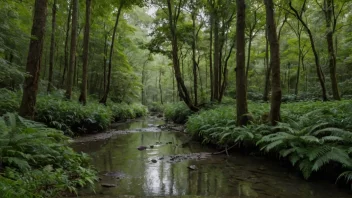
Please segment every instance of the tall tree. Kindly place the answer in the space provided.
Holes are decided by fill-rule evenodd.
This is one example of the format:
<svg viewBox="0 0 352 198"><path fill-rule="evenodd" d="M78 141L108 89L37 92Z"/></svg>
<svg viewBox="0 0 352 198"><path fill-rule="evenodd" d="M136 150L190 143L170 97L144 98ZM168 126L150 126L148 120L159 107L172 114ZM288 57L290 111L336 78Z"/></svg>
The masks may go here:
<svg viewBox="0 0 352 198"><path fill-rule="evenodd" d="M88 60L89 46L90 22L91 4L91 0L86 0L86 13L85 26L83 44L83 57L82 76L82 81L81 94L79 100L79 101L85 105L87 101L87 95L88 71Z"/></svg>
<svg viewBox="0 0 352 198"><path fill-rule="evenodd" d="M317 0L316 1L317 3L322 10L325 16L326 26L327 31L326 35L327 45L329 57L329 61L330 77L332 89L333 97L336 100L341 100L341 98L339 92L337 79L336 70L336 52L334 48L334 43L333 38L336 31L337 21L343 9L346 2L346 1L342 2L342 4L339 11L338 12L334 11L336 6L334 0L323 0L323 5L319 4Z"/></svg>
<svg viewBox="0 0 352 198"><path fill-rule="evenodd" d="M26 67L26 72L30 75L25 78L22 100L19 112L21 116L33 119L34 117L36 103L36 99L38 88L39 75L40 73L41 59L43 47L45 31L46 20L47 12L47 6L48 0L35 0L34 11L33 23L31 33L32 36L30 41Z"/></svg>
<svg viewBox="0 0 352 198"><path fill-rule="evenodd" d="M68 49L69 36L70 30L71 17L72 9L72 2L73 1L69 2L68 12L66 25L66 29L64 51L64 66L62 75L62 79L61 84L64 85L65 83L65 78L66 72L69 66L69 62L68 57L69 56Z"/></svg>
<svg viewBox="0 0 352 198"><path fill-rule="evenodd" d="M112 36L112 40L110 49L109 60L108 71L107 78L107 82L104 94L103 95L103 96L99 102L103 104L106 104L109 92L110 92L111 79L112 65L112 61L114 46L116 34L117 29L119 22L120 17L125 1L123 0L121 0L119 5L117 13L114 27Z"/></svg>
<svg viewBox="0 0 352 198"><path fill-rule="evenodd" d="M65 94L67 99L71 99L73 85L74 75L74 69L76 61L76 52L77 42L78 18L78 0L72 0L72 25L71 36L70 55L70 59L68 71L67 75L67 79L66 92Z"/></svg>
<svg viewBox="0 0 352 198"><path fill-rule="evenodd" d="M319 81L322 91L322 97L323 101L327 101L327 95L326 91L325 80L323 72L321 68L319 56L317 51L316 48L312 32L311 31L307 24L303 19L302 15L300 15L298 11L292 6L292 1L290 1L289 3L290 9L294 12L290 14L292 14L299 20L304 27L308 35L310 40L311 46L315 59L316 70ZM305 10L306 8L306 6L307 0L304 0L303 5L302 3L301 11Z"/></svg>
<svg viewBox="0 0 352 198"><path fill-rule="evenodd" d="M167 5L168 23L170 32L172 49L172 57L175 76L178 87L179 95L189 108L193 111L198 111L198 109L193 103L190 97L189 91L188 90L185 84L181 74L180 65L178 54L178 43L177 28L177 24L181 11L181 9L182 5L186 2L183 0L179 0L178 3L175 4L174 0L167 0Z"/></svg>
<svg viewBox="0 0 352 198"><path fill-rule="evenodd" d="M245 9L246 5L245 4L245 0L237 0L237 9L236 38L237 49L236 54L236 93L237 125L246 125L248 121L245 115L248 113L247 96L246 80L245 57Z"/></svg>
<svg viewBox="0 0 352 198"><path fill-rule="evenodd" d="M266 9L266 20L268 32L268 37L270 45L270 63L272 71L272 91L271 102L270 117L270 121L272 125L276 125L279 120L280 122L280 110L282 93L281 89L280 78L280 55L278 38L277 36L275 20L274 15L274 9L273 0L264 0L265 5Z"/></svg>
<svg viewBox="0 0 352 198"><path fill-rule="evenodd" d="M50 50L49 70L49 75L47 91L48 93L51 92L53 84L53 74L54 60L55 42L55 38L56 20L57 0L54 0L52 7L52 26Z"/></svg>

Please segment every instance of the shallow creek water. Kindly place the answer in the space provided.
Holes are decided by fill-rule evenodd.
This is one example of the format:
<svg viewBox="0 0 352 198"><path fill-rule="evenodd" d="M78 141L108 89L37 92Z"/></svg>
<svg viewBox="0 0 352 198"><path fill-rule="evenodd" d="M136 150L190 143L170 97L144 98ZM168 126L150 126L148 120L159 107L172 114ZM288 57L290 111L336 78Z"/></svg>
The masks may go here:
<svg viewBox="0 0 352 198"><path fill-rule="evenodd" d="M148 118L144 120L139 120L128 123L116 124L110 132L76 139L73 148L78 151L86 152L92 156L92 162L99 172L100 181L96 185L96 193L89 191L82 191L80 197L100 198L127 197L234 197L242 198L247 197L257 197L310 198L308 197L327 198L352 197L348 191L339 189L334 185L321 181L307 182L292 172L282 167L278 163L262 158L251 156L243 156L239 154L233 154L229 157L222 155L211 155L215 150L195 142L184 143L190 139L183 133L170 131L156 127L165 122L156 118ZM148 146L146 150L137 150L138 146ZM102 187L101 184L117 185L109 188ZM187 167L195 165L196 171Z"/></svg>

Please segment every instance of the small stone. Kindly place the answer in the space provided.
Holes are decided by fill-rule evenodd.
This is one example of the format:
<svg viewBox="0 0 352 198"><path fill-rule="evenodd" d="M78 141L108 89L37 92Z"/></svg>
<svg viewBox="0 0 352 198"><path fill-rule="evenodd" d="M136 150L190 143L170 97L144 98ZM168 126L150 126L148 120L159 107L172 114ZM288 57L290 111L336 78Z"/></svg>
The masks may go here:
<svg viewBox="0 0 352 198"><path fill-rule="evenodd" d="M141 151L143 150L146 150L147 147L145 146L140 146L136 148Z"/></svg>
<svg viewBox="0 0 352 198"><path fill-rule="evenodd" d="M109 188L116 187L116 184L102 183L101 186L104 187Z"/></svg>
<svg viewBox="0 0 352 198"><path fill-rule="evenodd" d="M165 157L160 157L159 160L163 160L164 158Z"/></svg>
<svg viewBox="0 0 352 198"><path fill-rule="evenodd" d="M157 163L157 160L153 159L152 158L151 162L156 163Z"/></svg>
<svg viewBox="0 0 352 198"><path fill-rule="evenodd" d="M191 165L187 167L191 170L197 170L198 169L195 165Z"/></svg>
<svg viewBox="0 0 352 198"><path fill-rule="evenodd" d="M154 148L154 145L150 145L150 148Z"/></svg>

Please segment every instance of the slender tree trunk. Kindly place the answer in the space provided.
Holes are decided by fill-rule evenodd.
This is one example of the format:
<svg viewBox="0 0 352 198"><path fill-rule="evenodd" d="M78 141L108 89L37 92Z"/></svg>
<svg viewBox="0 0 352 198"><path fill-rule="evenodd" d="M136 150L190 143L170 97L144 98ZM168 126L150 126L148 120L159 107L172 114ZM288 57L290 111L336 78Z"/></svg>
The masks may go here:
<svg viewBox="0 0 352 198"><path fill-rule="evenodd" d="M276 26L274 18L274 8L273 1L271 0L264 0L266 9L266 20L268 31L268 36L270 44L270 63L272 70L272 91L271 102L270 117L270 121L272 125L276 125L279 120L280 122L280 110L282 93L281 88L280 81L281 83L280 76L280 55L279 44L276 31Z"/></svg>
<svg viewBox="0 0 352 198"><path fill-rule="evenodd" d="M299 84L300 77L301 63L302 50L301 49L301 32L298 32L298 51L299 49L298 54L298 65L297 72L295 89L295 93L296 97L298 96L298 92ZM300 31L299 28L298 31Z"/></svg>
<svg viewBox="0 0 352 198"><path fill-rule="evenodd" d="M30 119L34 119L37 91L38 93L38 83L40 76L40 71L41 59L43 47L45 31L47 11L47 6L48 0L35 0L34 12L33 23L31 33L31 38L29 46L29 50L27 58L26 71L31 76L27 76L25 79L22 99L19 111L19 115Z"/></svg>
<svg viewBox="0 0 352 198"><path fill-rule="evenodd" d="M175 9L176 11L175 15L174 17L173 10L173 1L169 0L167 0L168 16L169 21L168 21L171 34L172 54L173 64L175 73L176 81L179 89L179 95L189 108L190 110L194 111L198 111L199 109L193 104L186 86L181 75L179 60L178 53L177 31L177 22L179 14L181 9L181 5L177 5L179 6Z"/></svg>
<svg viewBox="0 0 352 198"><path fill-rule="evenodd" d="M248 87L248 76L250 65L251 47L253 38L252 35L253 34L251 30L250 33L248 44L247 55L247 60L246 73L245 71L246 77L247 85Z"/></svg>
<svg viewBox="0 0 352 198"><path fill-rule="evenodd" d="M308 34L311 45L311 46L315 59L316 70L319 81L322 91L322 97L323 101L327 101L328 100L327 97L325 83L324 75L322 70L321 67L319 58L318 53L316 50L316 49L312 33L311 32L311 31L307 25L303 20L301 16L299 15L297 11L292 5L291 0L289 3L290 8L294 13L297 19L299 20L306 30L307 34ZM303 7L304 8L305 3L306 5L306 0L304 0Z"/></svg>
<svg viewBox="0 0 352 198"><path fill-rule="evenodd" d="M196 58L196 49L197 41L196 24L196 14L194 10L192 13L192 22L193 32L192 49L192 54L193 72L193 80L194 98L194 105L197 106L198 104L198 79L197 70L198 64ZM195 9L194 7L193 9Z"/></svg>
<svg viewBox="0 0 352 198"><path fill-rule="evenodd" d="M88 60L89 48L90 20L91 4L91 0L86 0L86 13L85 28L84 32L83 49L83 55L82 78L82 87L81 94L79 100L83 105L85 105L87 101L87 94L88 74Z"/></svg>
<svg viewBox="0 0 352 198"><path fill-rule="evenodd" d="M71 15L72 9L72 5L70 2L69 8L67 20L66 35L65 39L64 54L64 59L65 63L63 72L61 84L63 85L65 84L65 80L66 70L67 70L69 65L68 56L68 47L69 37L70 27Z"/></svg>
<svg viewBox="0 0 352 198"><path fill-rule="evenodd" d="M338 87L336 69L336 56L334 48L333 35L335 31L331 26L332 26L332 14L335 4L334 6L333 0L324 0L325 11L324 11L326 18L326 26L328 33L326 34L326 38L328 46L329 59L330 79L331 79L332 91L334 100L341 100ZM336 22L337 21L333 22L336 23ZM335 28L335 23L334 26Z"/></svg>
<svg viewBox="0 0 352 198"><path fill-rule="evenodd" d="M111 45L110 50L109 61L108 72L107 79L107 83L104 95L103 96L99 102L105 105L106 105L107 100L109 92L110 92L111 77L112 67L112 59L114 46L116 34L116 31L118 26L119 20L122 10L124 3L125 2L121 1L117 12L115 24L113 32Z"/></svg>
<svg viewBox="0 0 352 198"><path fill-rule="evenodd" d="M210 101L214 101L214 86L213 69L213 16L210 16L210 31L209 48L209 68L210 86Z"/></svg>
<svg viewBox="0 0 352 198"><path fill-rule="evenodd" d="M237 4L237 14L236 37L236 43L237 47L236 56L236 98L237 120L237 125L241 126L247 124L249 120L246 115L248 112L247 98L246 81L245 55L245 9L246 5L245 4L245 0L236 0Z"/></svg>
<svg viewBox="0 0 352 198"><path fill-rule="evenodd" d="M71 99L72 91L74 76L74 69L76 61L76 49L77 39L78 15L78 0L73 0L72 21L71 41L70 52L70 57L69 68L67 77L67 81L66 94L65 94L67 99Z"/></svg>
<svg viewBox="0 0 352 198"><path fill-rule="evenodd" d="M267 102L269 99L270 83L271 69L271 65L269 65L269 49L268 32L266 27L265 35L266 43L266 47L264 63L266 65L266 69L265 82L264 86L263 101Z"/></svg>
<svg viewBox="0 0 352 198"><path fill-rule="evenodd" d="M52 28L51 37L50 52L49 69L49 75L47 91L49 94L52 90L53 85L53 74L54 60L55 42L55 38L56 20L56 5L57 0L54 0L52 8Z"/></svg>
<svg viewBox="0 0 352 198"><path fill-rule="evenodd" d="M219 76L220 70L219 72L220 64L220 47L219 28L219 21L218 17L216 13L214 13L214 65L214 83L213 81L214 89L214 99L218 101L219 101L219 91L220 93L219 86Z"/></svg>
<svg viewBox="0 0 352 198"><path fill-rule="evenodd" d="M162 70L160 67L159 74L159 86L160 96L160 100L161 104L163 104L163 100L162 85L161 80L162 74Z"/></svg>
<svg viewBox="0 0 352 198"><path fill-rule="evenodd" d="M107 59L108 47L107 40L108 36L106 33L104 41L104 55L103 62L104 60L103 67L103 90L105 94L106 88L106 67ZM104 25L104 30L105 28L105 23Z"/></svg>

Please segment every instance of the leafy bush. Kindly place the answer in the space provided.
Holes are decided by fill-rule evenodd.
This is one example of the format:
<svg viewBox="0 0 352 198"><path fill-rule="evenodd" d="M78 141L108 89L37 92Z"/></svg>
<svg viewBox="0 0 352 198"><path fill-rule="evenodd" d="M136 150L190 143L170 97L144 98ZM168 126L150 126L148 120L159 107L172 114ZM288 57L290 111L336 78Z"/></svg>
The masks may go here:
<svg viewBox="0 0 352 198"><path fill-rule="evenodd" d="M162 104L155 102L151 103L148 107L148 109L150 112L157 113L162 113L164 109L164 106Z"/></svg>
<svg viewBox="0 0 352 198"><path fill-rule="evenodd" d="M189 116L193 114L193 113L187 106L184 102L177 102L179 103L174 103L165 105L164 112L166 119L171 120L176 123L180 123L181 124L186 123L187 120Z"/></svg>
<svg viewBox="0 0 352 198"><path fill-rule="evenodd" d="M19 92L14 92L7 89L1 88L0 91L0 116L3 115L8 112L14 112L18 111L20 105L20 101L21 93Z"/></svg>
<svg viewBox="0 0 352 198"><path fill-rule="evenodd" d="M147 110L146 107L140 104L133 104L129 105L125 103L113 103L109 105L108 108L111 109L114 122L115 121L121 121L129 119L132 119L144 116L147 114Z"/></svg>
<svg viewBox="0 0 352 198"><path fill-rule="evenodd" d="M67 133L71 133L72 130L78 133L86 133L90 132L101 131L107 129L111 122L112 118L112 113L110 109L103 105L96 103L88 103L85 107L76 101L68 101L56 96L47 95L49 96L40 96L37 103L35 120L37 121L45 123L49 126L65 131Z"/></svg>
<svg viewBox="0 0 352 198"><path fill-rule="evenodd" d="M4 197L56 197L65 192L77 193L77 187L92 186L96 178L96 172L91 169L88 156L84 154L79 154L75 152L68 146L70 139L62 134L62 132L54 129L46 128L46 126L39 123L27 120L13 114L7 114L0 118L0 194Z"/></svg>

